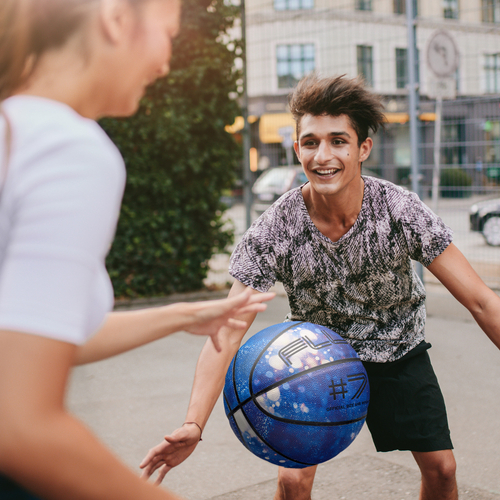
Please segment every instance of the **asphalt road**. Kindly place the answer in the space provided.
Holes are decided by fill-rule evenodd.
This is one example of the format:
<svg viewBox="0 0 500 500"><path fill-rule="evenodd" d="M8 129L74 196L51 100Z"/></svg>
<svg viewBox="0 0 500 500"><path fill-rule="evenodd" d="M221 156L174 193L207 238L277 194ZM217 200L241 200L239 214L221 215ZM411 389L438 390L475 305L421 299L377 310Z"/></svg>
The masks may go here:
<svg viewBox="0 0 500 500"><path fill-rule="evenodd" d="M198 354L205 340L183 333L178 333L160 341L114 358L75 369L69 394L69 407L109 445L123 461L139 473L138 464L149 449L160 441L164 435L183 423ZM461 500L500 500L500 354L472 320L464 309L440 287L430 285L428 304L427 338L433 345L430 354L445 395L456 454ZM255 457L243 447L231 432L220 399L204 432L204 438L190 459L169 473L165 481L167 487L191 500L252 500L271 499L275 488L276 467ZM406 452L376 453L367 430L363 429L353 444L336 458L320 466L313 492L313 500L397 500L418 498L419 473L410 454ZM280 294L257 319L248 334L282 320L288 310L287 298Z"/></svg>

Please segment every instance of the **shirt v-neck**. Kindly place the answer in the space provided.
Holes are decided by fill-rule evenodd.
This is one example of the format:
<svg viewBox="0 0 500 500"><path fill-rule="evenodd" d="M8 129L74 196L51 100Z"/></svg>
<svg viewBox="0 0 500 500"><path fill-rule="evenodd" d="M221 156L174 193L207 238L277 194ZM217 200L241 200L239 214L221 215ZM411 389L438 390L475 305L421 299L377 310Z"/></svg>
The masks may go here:
<svg viewBox="0 0 500 500"><path fill-rule="evenodd" d="M360 224L366 210L367 200L367 189L369 189L369 182L366 178L362 176L364 184L363 196L361 208L356 219L356 220L349 230L336 241L332 240L321 232L311 218L303 196L302 189L307 183L304 184L298 189L299 193L299 208L303 215L307 225L312 232L321 238L326 243L337 246L341 244L351 236L357 229Z"/></svg>

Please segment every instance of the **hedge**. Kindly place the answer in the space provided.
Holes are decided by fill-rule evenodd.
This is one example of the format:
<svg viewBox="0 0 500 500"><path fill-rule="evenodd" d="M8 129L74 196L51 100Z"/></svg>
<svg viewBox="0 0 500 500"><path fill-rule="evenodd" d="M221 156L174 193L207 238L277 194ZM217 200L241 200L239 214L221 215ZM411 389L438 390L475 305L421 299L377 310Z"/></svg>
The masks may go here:
<svg viewBox="0 0 500 500"><path fill-rule="evenodd" d="M472 184L471 176L464 170L458 167L453 167L449 168L444 168L441 172L440 180L441 190L441 196L444 198L460 198L470 196L470 187Z"/></svg>

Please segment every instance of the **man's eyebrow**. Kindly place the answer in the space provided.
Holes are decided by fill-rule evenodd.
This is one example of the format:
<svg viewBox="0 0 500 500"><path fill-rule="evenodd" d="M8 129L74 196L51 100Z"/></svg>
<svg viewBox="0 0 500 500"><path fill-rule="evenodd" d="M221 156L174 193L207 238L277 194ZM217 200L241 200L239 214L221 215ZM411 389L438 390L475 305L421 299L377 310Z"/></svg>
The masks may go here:
<svg viewBox="0 0 500 500"><path fill-rule="evenodd" d="M348 132L344 131L334 131L327 134L331 137L340 136L344 136L350 138L351 138L350 134ZM307 133L309 134L300 135L300 140L302 140L308 138L314 137L317 135L313 133Z"/></svg>

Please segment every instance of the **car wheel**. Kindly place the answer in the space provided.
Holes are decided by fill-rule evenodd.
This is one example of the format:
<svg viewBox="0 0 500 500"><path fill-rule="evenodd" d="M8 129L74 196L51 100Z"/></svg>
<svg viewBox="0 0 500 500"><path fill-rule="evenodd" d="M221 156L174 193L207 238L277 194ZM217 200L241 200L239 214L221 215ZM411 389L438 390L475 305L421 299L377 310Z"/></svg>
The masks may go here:
<svg viewBox="0 0 500 500"><path fill-rule="evenodd" d="M500 246L500 216L494 216L489 218L488 218L483 227L483 235L486 241L489 245L496 246Z"/></svg>

